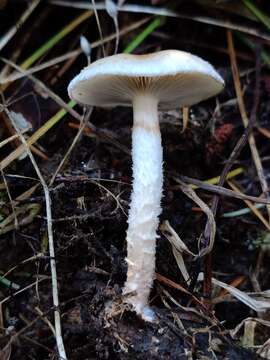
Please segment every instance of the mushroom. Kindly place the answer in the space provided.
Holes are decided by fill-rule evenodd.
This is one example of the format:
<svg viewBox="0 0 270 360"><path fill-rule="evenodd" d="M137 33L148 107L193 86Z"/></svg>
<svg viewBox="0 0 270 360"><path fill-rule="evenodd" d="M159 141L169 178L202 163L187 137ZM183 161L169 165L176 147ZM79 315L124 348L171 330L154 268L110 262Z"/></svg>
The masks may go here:
<svg viewBox="0 0 270 360"><path fill-rule="evenodd" d="M76 101L84 105L101 106L133 106L132 150L133 172L133 187L128 218L127 241L127 256L126 260L128 265L127 278L124 289L124 294L130 293L126 300L144 320L151 321L155 320L155 314L148 304L148 300L154 278L157 231L161 209L163 178L162 164L163 160L161 138L158 115L158 109L165 110L190 106L219 93L224 88L224 81L210 64L198 57L188 53L176 50L165 50L159 52L143 55L118 54L98 60L82 70L70 83L68 87L69 96Z"/></svg>

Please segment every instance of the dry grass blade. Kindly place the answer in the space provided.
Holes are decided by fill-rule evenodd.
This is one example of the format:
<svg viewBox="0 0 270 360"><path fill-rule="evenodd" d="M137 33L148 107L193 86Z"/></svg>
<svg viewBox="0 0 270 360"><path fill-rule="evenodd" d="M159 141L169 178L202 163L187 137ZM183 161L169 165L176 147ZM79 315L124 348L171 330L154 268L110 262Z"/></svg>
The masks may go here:
<svg viewBox="0 0 270 360"><path fill-rule="evenodd" d="M270 322L265 320L260 319L258 318L248 317L240 322L234 329L230 331L230 335L234 338L237 337L238 334L241 329L244 325L246 321L252 321L257 322L257 321L263 324L264 322L266 326L269 325L270 327Z"/></svg>
<svg viewBox="0 0 270 360"><path fill-rule="evenodd" d="M221 289L220 291L214 299L212 299L212 304L216 304L224 301L224 300L227 296L228 295L228 291L224 289ZM239 287L242 283L246 281L246 276L240 275L242 276L237 276L236 278L231 281L229 285L235 287Z"/></svg>
<svg viewBox="0 0 270 360"><path fill-rule="evenodd" d="M51 90L40 80L36 78L32 75L27 75L32 82L33 82L41 89L50 97L61 107L63 108L68 112L75 118L80 121L81 119L81 115L76 112L75 110L70 107L56 94ZM1 57L0 58L1 60L23 74L25 72L22 68L11 61L8 60Z"/></svg>
<svg viewBox="0 0 270 360"><path fill-rule="evenodd" d="M10 142L14 140L19 138L19 135L17 134L15 134L5 139L0 142L0 148L4 146Z"/></svg>
<svg viewBox="0 0 270 360"><path fill-rule="evenodd" d="M221 281L214 278L211 279L213 284L227 290L230 294L246 305L252 309L257 312L268 311L269 311L270 307L270 303L269 301L253 299L251 296L240 290ZM198 280L203 281L204 276L203 273L200 273L198 279Z"/></svg>
<svg viewBox="0 0 270 360"><path fill-rule="evenodd" d="M233 178L243 173L244 172L244 168L240 167L230 171L231 166L232 166L236 156L233 157L233 160L231 157L233 154L233 152L229 159L226 163L226 165L223 170L220 176L217 176L203 181L203 184L212 185L214 185L218 184L218 186L223 186L225 180ZM187 182L192 184L193 181L198 181L198 185L200 180L186 177L187 180L184 180L184 176L182 181ZM193 184L192 187L194 190L200 187L202 187L195 184ZM188 180L192 179L192 181ZM181 175L180 178L182 177Z"/></svg>
<svg viewBox="0 0 270 360"><path fill-rule="evenodd" d="M234 329L230 331L232 338L236 338L242 327L246 325L247 322L252 322L255 324L259 324L262 326L264 326L270 328L270 321L258 318L248 317L239 323ZM268 339L263 345L259 346L259 349L257 350L257 354L261 356L262 358L269 359L270 351L270 339Z"/></svg>
<svg viewBox="0 0 270 360"><path fill-rule="evenodd" d="M127 4L120 7L118 7L118 11L140 13L170 17L195 21L200 23L212 25L224 28L239 31L251 35L259 37L267 41L270 41L270 37L269 34L263 33L260 30L239 24L234 23L229 20L225 20L221 19L204 16L184 14L183 12L179 12L165 8L159 7L148 6L133 4ZM93 9L93 6L89 2L79 1L73 2L69 1L55 0L51 0L48 2L55 5L62 6L71 7L81 9ZM96 4L96 10L106 10L105 3L100 3Z"/></svg>
<svg viewBox="0 0 270 360"><path fill-rule="evenodd" d="M267 138L270 139L270 131L268 129L259 127L260 128L257 128L258 131Z"/></svg>
<svg viewBox="0 0 270 360"><path fill-rule="evenodd" d="M195 309L191 307L185 307L180 304L177 301L176 305L180 307L182 309L188 312L194 313L198 315L208 321L215 326L216 326L220 323L218 321L213 314L209 312L201 301L195 296L190 292L184 288L179 284L173 281L158 273L155 273L156 280L157 280L161 283L169 287L180 291L189 296L193 301L199 307L200 311L200 312Z"/></svg>
<svg viewBox="0 0 270 360"><path fill-rule="evenodd" d="M31 187L31 188L27 190L17 197L16 196L16 200L17 202L26 200L27 199L34 193L37 188L38 188L39 184L37 184Z"/></svg>
<svg viewBox="0 0 270 360"><path fill-rule="evenodd" d="M180 175L178 180L178 178L174 177L174 179L177 183L179 179L185 182L187 182L196 186L197 187L207 191L215 193L220 195L239 199L243 200L247 200L258 203L266 204L270 204L270 200L252 196L247 195L240 192L230 190L218 185L212 185L200 180Z"/></svg>
<svg viewBox="0 0 270 360"><path fill-rule="evenodd" d="M4 272L3 277L6 277L19 267L23 264L25 264L27 263L36 261L44 257L44 255L43 253L39 253L31 257L21 261L19 264L17 264L11 268L5 273Z"/></svg>
<svg viewBox="0 0 270 360"><path fill-rule="evenodd" d="M13 137L14 145L13 144L14 147L19 145L20 143L20 141L14 132L14 130L13 128L9 126L9 120L6 115L7 114L3 113L2 109L0 109L1 111L2 117L5 124L5 126L8 130L9 133L14 134L10 136ZM33 146L31 146L31 149L33 153L34 153L44 160L48 160L48 158L46 154L44 152L37 148ZM21 129L22 134L23 133L27 133L30 128L25 127L27 128ZM23 116L19 113L17 113L17 116L19 116L27 122ZM4 140L3 142L4 146L8 141ZM13 113L15 112L10 112ZM0 146L1 148L1 143Z"/></svg>
<svg viewBox="0 0 270 360"><path fill-rule="evenodd" d="M242 340L242 345L246 348L250 348L254 347L255 339L255 333L256 323L253 321L246 321L244 327L244 332Z"/></svg>
<svg viewBox="0 0 270 360"><path fill-rule="evenodd" d="M185 133L184 132L186 129L188 124L189 118L189 109L188 107L184 107L182 110L183 124L183 128L181 132L181 133Z"/></svg>
<svg viewBox="0 0 270 360"><path fill-rule="evenodd" d="M47 315L46 317L43 311L41 311L41 309L37 306L36 305L35 309L39 315L47 325L50 329L54 336L56 335L55 332L55 330L53 326L47 317Z"/></svg>
<svg viewBox="0 0 270 360"><path fill-rule="evenodd" d="M37 216L40 211L41 206L39 204L35 203L30 203L32 204L26 204L19 207L15 208L11 214L5 217L5 218L0 224L0 235L2 235L18 228L32 223L34 218ZM17 218L22 217L19 219Z"/></svg>
<svg viewBox="0 0 270 360"><path fill-rule="evenodd" d="M180 238L179 236L172 227L169 222L168 220L164 221L160 227L160 229L165 237L169 240L169 241L179 252L184 253L185 253L194 257L196 256L193 252L189 250L189 249L186 245Z"/></svg>
<svg viewBox="0 0 270 360"><path fill-rule="evenodd" d="M31 4L25 11L17 22L6 34L1 37L0 44L0 51L4 48L11 39L22 26L32 13L40 2L40 0L34 0Z"/></svg>
<svg viewBox="0 0 270 360"><path fill-rule="evenodd" d="M32 145L41 137L52 127L66 114L66 110L62 109L59 111L42 126L27 140L27 145L30 146ZM12 152L5 158L0 162L0 169L4 169L6 167L13 161L22 155L26 151L26 147L22 143L17 149ZM71 102L70 105L74 106L74 102Z"/></svg>
<svg viewBox="0 0 270 360"><path fill-rule="evenodd" d="M265 226L269 232L270 230L270 225L257 208L248 200L244 200L244 201L246 204L251 210L260 220ZM240 189L233 183L229 181L228 182L228 183L233 190L237 192L241 193Z"/></svg>
<svg viewBox="0 0 270 360"><path fill-rule="evenodd" d="M92 2L93 9L95 16L97 24L98 30L102 44L103 57L106 57L106 53L105 51L103 35L100 23L98 14L95 2L95 0L91 0Z"/></svg>
<svg viewBox="0 0 270 360"><path fill-rule="evenodd" d="M161 224L160 229L164 236L165 236L172 246L174 256L176 260L178 266L186 282L189 284L190 280L190 277L184 262L183 255L181 254L185 253L194 257L196 256L195 254L191 252L175 231L171 226L169 222L170 221L165 221Z"/></svg>
<svg viewBox="0 0 270 360"><path fill-rule="evenodd" d="M257 354L261 357L269 360L270 358L270 339L268 339L257 352Z"/></svg>
<svg viewBox="0 0 270 360"><path fill-rule="evenodd" d="M36 162L26 141L24 137L20 132L9 111L5 108L5 112L9 118L16 132L20 135L20 139L25 148L35 170L42 186L44 191L46 207L47 223L47 227L49 243L50 264L51 268L52 291L54 310L55 326L56 340L58 351L60 358L64 360L67 359L61 331L61 319L59 305L58 287L57 280L57 276L55 256L53 234L52 224L51 201L50 196L49 189L42 175Z"/></svg>
<svg viewBox="0 0 270 360"><path fill-rule="evenodd" d="M235 51L232 34L230 30L227 30L227 38L229 54L230 54L231 66L237 98L239 108L243 124L246 129L249 124L249 120L247 114L243 98L238 67L236 57ZM251 132L248 138L248 140L252 155L253 159L257 172L261 185L263 192L266 197L269 197L268 186L264 173L259 153L256 144L254 136ZM267 205L268 215L270 219L270 205Z"/></svg>
<svg viewBox="0 0 270 360"><path fill-rule="evenodd" d="M160 289L162 292L159 291L160 294L163 302L165 306L171 310L171 308L168 302L166 301L165 300L163 294L165 295L168 300L169 300L175 305L183 311L193 315L192 317L196 317L198 321L201 317L202 318L205 320L209 320L207 317L203 316L204 315L194 308L190 307L187 307L189 308L183 306L166 290L160 285L158 287L158 291ZM183 324L182 326L179 328L183 328ZM187 334L186 330L185 333Z"/></svg>
<svg viewBox="0 0 270 360"><path fill-rule="evenodd" d="M199 247L200 249L198 257L202 257L211 252L212 249L214 244L216 230L216 226L215 219L213 213L209 207L200 199L192 188L183 182L179 180L181 190L192 200L198 205L207 216L209 227L209 243L204 247L202 249L199 243Z"/></svg>

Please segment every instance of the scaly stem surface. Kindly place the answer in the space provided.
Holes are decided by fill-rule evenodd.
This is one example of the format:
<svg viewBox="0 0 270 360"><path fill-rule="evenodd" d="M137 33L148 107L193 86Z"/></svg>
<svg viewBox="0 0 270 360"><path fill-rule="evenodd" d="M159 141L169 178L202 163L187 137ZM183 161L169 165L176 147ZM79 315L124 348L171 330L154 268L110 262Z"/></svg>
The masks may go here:
<svg viewBox="0 0 270 360"><path fill-rule="evenodd" d="M152 96L145 94L136 95L133 102L134 120L132 135L133 182L133 191L131 195L131 201L128 220L127 241L127 256L128 270L124 293L137 292L134 296L128 297L127 301L131 303L137 312L145 319L150 321L154 319L154 313L148 306L148 300L154 277L157 230L159 222L158 216L161 212L160 202L161 202L163 179L162 164L162 150L161 139L158 116L158 100Z"/></svg>

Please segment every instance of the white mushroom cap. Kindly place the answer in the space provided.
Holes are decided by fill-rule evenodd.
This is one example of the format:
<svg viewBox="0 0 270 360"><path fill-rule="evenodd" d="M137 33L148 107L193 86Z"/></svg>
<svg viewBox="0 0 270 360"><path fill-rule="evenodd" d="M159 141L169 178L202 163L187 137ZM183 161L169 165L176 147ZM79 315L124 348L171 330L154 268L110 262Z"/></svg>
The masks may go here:
<svg viewBox="0 0 270 360"><path fill-rule="evenodd" d="M135 95L144 92L151 94L157 98L161 109L172 109L177 107L188 106L192 105L217 94L224 88L224 81L211 65L207 62L196 56L182 51L174 50L165 50L160 52L144 55L118 54L98 60L82 70L70 83L68 87L68 92L70 97L81 104L97 106L131 106Z"/></svg>

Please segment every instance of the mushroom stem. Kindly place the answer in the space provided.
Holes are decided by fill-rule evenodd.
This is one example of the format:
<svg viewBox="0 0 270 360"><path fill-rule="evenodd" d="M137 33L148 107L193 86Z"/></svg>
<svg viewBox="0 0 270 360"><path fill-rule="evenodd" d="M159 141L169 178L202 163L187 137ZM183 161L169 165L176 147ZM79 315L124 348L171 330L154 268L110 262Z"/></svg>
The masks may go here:
<svg viewBox="0 0 270 360"><path fill-rule="evenodd" d="M163 175L162 168L162 152L161 137L158 116L158 100L152 95L143 93L134 97L133 104L134 122L132 134L133 183L133 191L131 195L131 201L128 220L127 241L127 256L128 270L124 293L135 292L135 295L128 297L127 301L132 304L137 313L141 315L145 320L153 321L155 317L153 311L148 308L148 298L153 283L155 267L155 259L157 231L159 221L158 217L161 212L161 208L160 204L162 195Z"/></svg>

